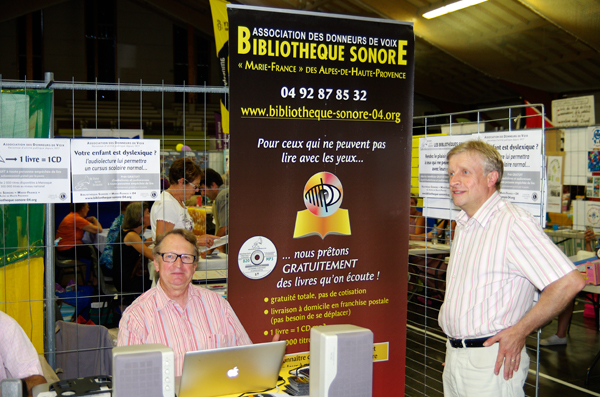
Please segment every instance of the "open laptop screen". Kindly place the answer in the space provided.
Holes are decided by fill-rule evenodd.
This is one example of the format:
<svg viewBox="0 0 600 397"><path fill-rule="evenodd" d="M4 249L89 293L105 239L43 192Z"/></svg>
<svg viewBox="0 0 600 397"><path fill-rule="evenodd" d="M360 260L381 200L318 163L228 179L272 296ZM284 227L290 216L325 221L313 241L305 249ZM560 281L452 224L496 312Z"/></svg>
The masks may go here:
<svg viewBox="0 0 600 397"><path fill-rule="evenodd" d="M177 397L210 397L228 394L258 391L275 388L285 352L286 341L264 343L191 352L187 352L184 357L182 375L179 382Z"/></svg>

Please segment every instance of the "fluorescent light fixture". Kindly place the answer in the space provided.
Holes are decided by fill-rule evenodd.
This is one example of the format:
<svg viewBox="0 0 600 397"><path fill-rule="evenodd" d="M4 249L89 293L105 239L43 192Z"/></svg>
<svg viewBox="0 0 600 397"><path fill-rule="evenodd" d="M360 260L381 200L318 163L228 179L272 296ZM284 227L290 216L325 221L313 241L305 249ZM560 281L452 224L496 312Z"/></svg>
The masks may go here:
<svg viewBox="0 0 600 397"><path fill-rule="evenodd" d="M423 14L423 18L430 19L449 13L468 7L474 5L487 1L488 0L461 0Z"/></svg>

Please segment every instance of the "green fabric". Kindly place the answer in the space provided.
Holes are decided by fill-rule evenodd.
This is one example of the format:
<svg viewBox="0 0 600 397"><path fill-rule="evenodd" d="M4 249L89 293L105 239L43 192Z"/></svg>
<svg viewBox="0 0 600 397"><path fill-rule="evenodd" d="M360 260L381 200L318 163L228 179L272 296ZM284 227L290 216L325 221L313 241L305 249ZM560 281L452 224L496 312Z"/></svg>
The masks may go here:
<svg viewBox="0 0 600 397"><path fill-rule="evenodd" d="M1 218L0 231L0 267L22 260L28 256L42 257L44 253L44 244L45 204L11 204L9 205L0 205ZM49 138L50 128L53 90L43 89L41 90L3 90L0 94L0 138ZM28 107L28 115L24 114Z"/></svg>

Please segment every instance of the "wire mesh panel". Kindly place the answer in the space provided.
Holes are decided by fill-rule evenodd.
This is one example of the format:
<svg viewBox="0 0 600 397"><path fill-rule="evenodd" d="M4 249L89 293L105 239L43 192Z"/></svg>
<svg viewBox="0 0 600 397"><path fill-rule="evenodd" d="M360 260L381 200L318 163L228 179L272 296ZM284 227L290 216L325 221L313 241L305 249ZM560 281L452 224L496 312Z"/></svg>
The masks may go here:
<svg viewBox="0 0 600 397"><path fill-rule="evenodd" d="M29 205L3 205L3 258L18 255L28 264L18 275L10 267L2 266L3 306L18 304L9 292L15 276L30 283L39 279L35 294L17 298L27 305L38 301L40 311L32 311L30 316L40 320L31 326L31 334L44 335L46 340L35 346L46 353L52 367L63 367L62 380L94 375L111 374L111 362L105 354L116 343L117 327L124 308L153 284L149 274L154 267L144 254L138 267L116 274L112 258L123 255L127 244L122 240L107 242L109 228L121 230L127 201L88 202L72 207L66 204L52 204L44 207ZM53 98L48 109L27 113L22 139L49 137L60 139L160 139L161 190L168 188L169 166L178 158L190 158L204 173L209 167L226 182L228 178L228 158L229 136L220 132L220 101L227 92L227 87L147 85L143 84L107 84L75 82L56 82L48 75L46 81L6 81L0 78L0 121L3 137L7 137L9 118L15 115L12 93L52 92ZM198 183L195 194L184 203L189 208L195 223L194 232L198 235L215 234L210 205L206 192ZM211 265L211 271L218 272L219 281L227 280L227 254L221 253L217 261L222 266L218 269ZM63 222L70 217L87 218L96 231L80 230L75 222ZM205 272L198 272L195 282L204 286L214 276L204 264ZM47 136L37 135L32 123L34 119L46 121ZM143 275L138 291L127 288L133 275ZM107 247L112 248L112 257L104 262L103 253ZM56 233L62 226L66 234L55 242ZM25 278L20 273L31 274L33 268L38 276ZM65 244L67 234L76 240L73 244ZM75 323L93 325L92 329L77 327ZM45 333L40 322L44 319L46 323ZM58 322L56 335L54 319L65 321ZM202 257L199 267L207 260Z"/></svg>

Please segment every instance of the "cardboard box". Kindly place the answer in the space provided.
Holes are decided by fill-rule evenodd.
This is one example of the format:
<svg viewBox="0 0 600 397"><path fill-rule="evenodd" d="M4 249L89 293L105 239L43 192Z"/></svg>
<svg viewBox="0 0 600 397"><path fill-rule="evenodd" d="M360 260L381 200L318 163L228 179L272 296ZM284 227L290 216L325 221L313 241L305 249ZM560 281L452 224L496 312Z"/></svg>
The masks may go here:
<svg viewBox="0 0 600 397"><path fill-rule="evenodd" d="M577 267L580 272L585 280L586 280L586 284L596 285L600 284L600 259L592 261L577 265Z"/></svg>

